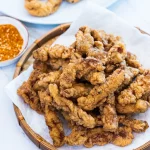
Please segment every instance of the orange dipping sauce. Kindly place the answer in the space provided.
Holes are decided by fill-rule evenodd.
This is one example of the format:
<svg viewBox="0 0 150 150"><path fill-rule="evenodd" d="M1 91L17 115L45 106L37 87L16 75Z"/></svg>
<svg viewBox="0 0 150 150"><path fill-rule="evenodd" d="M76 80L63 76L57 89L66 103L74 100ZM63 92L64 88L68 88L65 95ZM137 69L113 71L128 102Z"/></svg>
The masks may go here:
<svg viewBox="0 0 150 150"><path fill-rule="evenodd" d="M13 27L15 26L8 24L4 24L6 25L0 25L0 61L4 61L7 60L12 59L18 55L22 48L23 44L23 39L20 34L16 27Z"/></svg>

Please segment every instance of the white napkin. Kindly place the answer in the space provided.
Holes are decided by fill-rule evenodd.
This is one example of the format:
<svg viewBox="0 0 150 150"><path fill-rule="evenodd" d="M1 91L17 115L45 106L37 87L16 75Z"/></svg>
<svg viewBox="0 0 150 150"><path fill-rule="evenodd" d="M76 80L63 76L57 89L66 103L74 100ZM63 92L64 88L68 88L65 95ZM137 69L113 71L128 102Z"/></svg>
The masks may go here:
<svg viewBox="0 0 150 150"><path fill-rule="evenodd" d="M87 25L91 27L96 29L100 29L104 30L108 33L112 33L116 35L122 36L123 39L126 45L128 51L130 51L136 54L145 68L150 68L150 61L149 63L150 55L150 37L146 35L141 34L137 29L131 26L119 18L113 13L105 9L93 4L89 2L85 8L84 12L81 15L71 26L64 34L59 37L55 43L67 45L69 45L75 40L75 36L74 36L80 26ZM36 112L29 108L29 106L24 103L22 99L18 96L16 92L18 88L23 82L24 81L28 79L29 75L32 70L32 65L28 70L24 72L19 76L7 85L6 90L6 91L13 102L13 103L19 107L22 113L30 127L37 133L39 134L48 141L52 141L48 133L48 129L45 123L44 117L36 113ZM150 129L148 129L145 133L135 134L135 138L132 143L132 144L121 149L125 150L129 150L134 149L142 145L150 140ZM111 144L107 144L107 145L99 147L98 146L94 146L91 150L96 150L99 148L103 150L121 150L119 149L121 148ZM146 120L150 125L150 110L146 112L146 113L138 115L136 117L142 120ZM58 149L61 149L59 150L81 149L85 150L86 148L81 146L77 146L71 147L66 145Z"/></svg>

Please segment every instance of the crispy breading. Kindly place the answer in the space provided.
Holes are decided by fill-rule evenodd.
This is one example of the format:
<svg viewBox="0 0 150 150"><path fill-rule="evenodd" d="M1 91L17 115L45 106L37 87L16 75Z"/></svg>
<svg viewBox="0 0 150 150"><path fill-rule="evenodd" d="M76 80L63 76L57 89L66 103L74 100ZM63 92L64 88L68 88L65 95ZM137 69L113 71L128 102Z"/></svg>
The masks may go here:
<svg viewBox="0 0 150 150"><path fill-rule="evenodd" d="M19 88L17 91L17 94L22 97L25 103L29 104L29 105L32 109L37 111L39 113L43 113L40 103L40 100L37 93L34 91L30 83L28 82L24 82Z"/></svg>
<svg viewBox="0 0 150 150"><path fill-rule="evenodd" d="M115 107L109 104L106 104L103 109L102 115L103 129L105 131L115 132L117 130L118 126L118 119Z"/></svg>
<svg viewBox="0 0 150 150"><path fill-rule="evenodd" d="M147 101L139 99L140 100L137 100L135 104L128 104L124 106L123 106L119 104L116 105L116 109L118 113L123 114L127 114L140 113L144 113L146 110L147 112L147 110L150 105Z"/></svg>
<svg viewBox="0 0 150 150"><path fill-rule="evenodd" d="M49 66L45 63L39 60L35 60L33 63L33 68L41 71L42 72L47 72L48 70L49 68L50 70L50 66Z"/></svg>
<svg viewBox="0 0 150 150"><path fill-rule="evenodd" d="M92 88L92 86L88 84L78 83L74 83L72 87L67 89L62 89L60 92L60 93L63 97L70 98L77 98L83 96L87 96Z"/></svg>
<svg viewBox="0 0 150 150"><path fill-rule="evenodd" d="M48 126L50 135L53 141L54 146L59 147L63 145L64 145L64 131L63 126L59 118L58 117L58 116L55 111L51 110L48 106L45 108L45 119L47 126Z"/></svg>
<svg viewBox="0 0 150 150"><path fill-rule="evenodd" d="M127 55L126 59L127 65L135 68L140 68L141 66L140 62L139 61L136 56L136 55L133 54L129 52L127 52Z"/></svg>
<svg viewBox="0 0 150 150"><path fill-rule="evenodd" d="M95 29L91 31L91 35L93 36L95 41L101 41L103 43L105 51L109 51L112 46L114 46L115 43L121 41L121 38L119 36L115 36L111 34L106 34L106 32L102 30L95 30Z"/></svg>
<svg viewBox="0 0 150 150"><path fill-rule="evenodd" d="M118 103L122 105L128 105L126 104L136 103L137 99L140 99L142 96L143 95L149 90L150 86L150 73L148 72L147 74L143 74L138 76L135 81L132 82L127 89L123 90L118 97Z"/></svg>
<svg viewBox="0 0 150 150"><path fill-rule="evenodd" d="M52 98L50 95L48 88L47 89L42 91L43 90L39 91L38 90L38 94L40 101L40 103L43 111L44 113L47 106L51 106Z"/></svg>
<svg viewBox="0 0 150 150"><path fill-rule="evenodd" d="M99 127L98 128L90 129L87 131L87 135L88 139L85 141L84 146L88 148L93 147L95 145L97 145L102 146L107 144L111 142L112 140L113 134L110 132L103 131L103 129Z"/></svg>
<svg viewBox="0 0 150 150"><path fill-rule="evenodd" d="M91 72L85 76L85 79L91 83L93 85L101 84L105 82L106 81L104 72L103 71L101 72L93 71Z"/></svg>
<svg viewBox="0 0 150 150"><path fill-rule="evenodd" d="M105 83L101 85L98 85L93 88L90 93L87 97L81 97L77 99L78 103L78 104L82 109L87 110L92 110L98 106L102 103L106 102L104 101L103 101L108 95L116 91L121 84L123 83L124 79L124 77L125 71L121 69L118 69L114 71L114 73L107 78Z"/></svg>
<svg viewBox="0 0 150 150"><path fill-rule="evenodd" d="M73 102L67 99L60 96L59 93L58 88L56 84L50 84L49 87L50 94L53 98L52 104L56 109L61 110L68 113L68 114L70 118L70 120L74 121L75 123L79 125L83 125L84 127L91 128L95 127L96 123L94 118L90 115L88 114L80 108L74 104L73 103Z"/></svg>
<svg viewBox="0 0 150 150"><path fill-rule="evenodd" d="M43 62L46 62L49 58L48 52L50 47L49 45L44 45L46 46L36 49L38 50L33 51L33 57L35 60L39 60Z"/></svg>
<svg viewBox="0 0 150 150"><path fill-rule="evenodd" d="M126 57L126 52L125 45L121 42L116 42L114 46L112 46L108 52L108 62L106 63L112 64L116 64L120 63L124 61Z"/></svg>
<svg viewBox="0 0 150 150"><path fill-rule="evenodd" d="M123 90L133 81L135 77L139 75L140 70L136 68L130 67L125 67L125 78L123 84L118 88L117 93L119 93Z"/></svg>
<svg viewBox="0 0 150 150"><path fill-rule="evenodd" d="M112 142L113 144L119 146L123 147L128 145L132 143L134 137L132 133L132 129L128 127L119 127L117 132L115 132L115 135L114 133L112 140L113 138Z"/></svg>
<svg viewBox="0 0 150 150"><path fill-rule="evenodd" d="M81 126L73 126L73 128L71 132L68 136L65 137L65 143L71 146L78 145L83 145L87 139L88 138L87 135L87 129Z"/></svg>
<svg viewBox="0 0 150 150"><path fill-rule="evenodd" d="M70 88L72 87L74 82L76 78L80 78L79 79L83 77L83 78L88 79L87 75L92 71L96 71L102 73L102 72L104 69L104 67L100 61L94 58L88 57L85 59L81 59L76 62L72 63L69 63L67 66L63 67L63 71L60 77L60 86L63 88ZM105 82L104 81L104 74L103 76L100 74L102 77L102 79L99 79L98 82ZM97 83L96 81L94 81L90 78L92 82ZM96 74L92 74L93 76Z"/></svg>
<svg viewBox="0 0 150 150"><path fill-rule="evenodd" d="M121 122L121 124L131 128L133 130L131 131L138 132L145 132L148 127L149 127L147 122L145 121L133 119L129 117L121 116L118 117L119 123L120 124Z"/></svg>
<svg viewBox="0 0 150 150"><path fill-rule="evenodd" d="M48 51L49 57L52 59L64 59L71 58L71 56L74 51L75 50L71 47L66 47L62 45L56 44L52 47L50 47L50 49Z"/></svg>
<svg viewBox="0 0 150 150"><path fill-rule="evenodd" d="M89 50L93 47L94 43L94 39L91 35L91 29L89 27L85 26L81 27L80 26L79 30L76 35L76 51L82 54L84 54L88 53Z"/></svg>

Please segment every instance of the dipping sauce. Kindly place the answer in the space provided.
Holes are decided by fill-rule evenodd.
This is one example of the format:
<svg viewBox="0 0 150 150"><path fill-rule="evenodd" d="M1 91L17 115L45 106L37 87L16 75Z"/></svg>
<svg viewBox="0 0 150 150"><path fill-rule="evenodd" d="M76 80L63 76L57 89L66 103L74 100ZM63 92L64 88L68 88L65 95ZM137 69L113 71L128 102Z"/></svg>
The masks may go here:
<svg viewBox="0 0 150 150"><path fill-rule="evenodd" d="M12 26L14 25L7 24L3 24L5 25L0 25L0 61L4 61L7 60L12 59L18 55L22 48L23 44L23 39L20 34L16 27Z"/></svg>

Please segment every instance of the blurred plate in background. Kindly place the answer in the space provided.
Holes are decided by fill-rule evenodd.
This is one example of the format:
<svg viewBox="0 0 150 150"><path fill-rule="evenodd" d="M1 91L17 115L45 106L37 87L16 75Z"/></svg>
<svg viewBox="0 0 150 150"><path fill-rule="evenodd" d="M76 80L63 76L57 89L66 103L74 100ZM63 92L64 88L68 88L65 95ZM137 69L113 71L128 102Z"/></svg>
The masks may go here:
<svg viewBox="0 0 150 150"><path fill-rule="evenodd" d="M59 24L71 22L75 20L80 14L81 12L84 8L88 0L82 0L79 3L73 4L68 3L64 1L63 2L57 12L56 12L52 15L45 17L36 17L32 16L29 14L28 13L24 7L24 1L26 0L0 0L2 1L0 4L0 11L5 14L23 21L36 24ZM99 5L104 7L108 7L118 0L92 0L92 1ZM90 2L91 0L89 0Z"/></svg>

